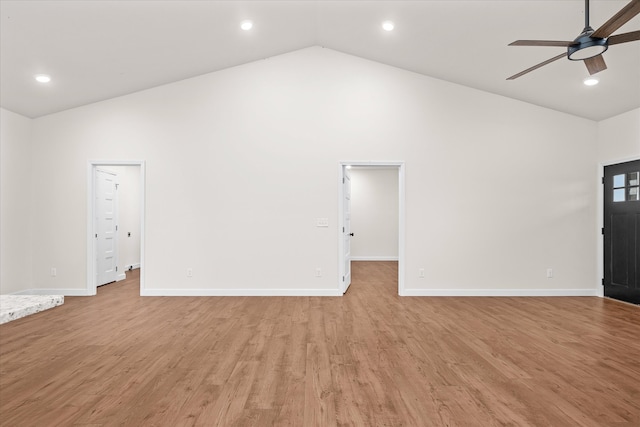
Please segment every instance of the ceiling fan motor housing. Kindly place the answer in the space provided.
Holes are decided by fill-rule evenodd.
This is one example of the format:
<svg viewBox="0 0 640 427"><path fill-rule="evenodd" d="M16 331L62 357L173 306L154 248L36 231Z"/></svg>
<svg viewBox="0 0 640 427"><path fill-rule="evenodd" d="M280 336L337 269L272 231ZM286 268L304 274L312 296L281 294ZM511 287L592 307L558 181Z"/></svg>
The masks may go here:
<svg viewBox="0 0 640 427"><path fill-rule="evenodd" d="M591 36L594 31L591 27L586 27L580 35L575 39L573 43L568 46L567 51L567 55L570 60L578 61L588 59L599 55L605 52L608 48L607 38L593 37Z"/></svg>

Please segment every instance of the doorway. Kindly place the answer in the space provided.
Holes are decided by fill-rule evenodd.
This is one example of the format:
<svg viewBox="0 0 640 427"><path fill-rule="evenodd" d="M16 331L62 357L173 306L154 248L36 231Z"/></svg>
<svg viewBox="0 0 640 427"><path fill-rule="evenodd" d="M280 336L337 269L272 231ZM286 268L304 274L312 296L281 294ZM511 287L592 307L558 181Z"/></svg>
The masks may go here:
<svg viewBox="0 0 640 427"><path fill-rule="evenodd" d="M397 204L397 229L398 295L404 295L404 270L405 262L404 257L405 227L404 223L405 203L405 187L404 162L340 162L338 170L339 176L339 216L338 236L339 248L338 290L343 295L350 287L351 264L353 257L353 240L363 236L357 236L352 227L351 217L352 211L352 201L351 172L357 170L364 171L377 169L391 171L397 174L397 187L396 200L390 201ZM389 257L378 257L379 260L389 260Z"/></svg>
<svg viewBox="0 0 640 427"><path fill-rule="evenodd" d="M623 163L605 166L603 181L604 188L603 195L603 248L604 260L603 283L605 296L631 303L640 304L640 243L640 159Z"/></svg>
<svg viewBox="0 0 640 427"><path fill-rule="evenodd" d="M144 292L144 247L145 165L143 161L93 161L88 164L87 183L88 192L87 203L87 295L96 295L98 286L116 281L125 280L126 272L139 268L140 286L140 295Z"/></svg>

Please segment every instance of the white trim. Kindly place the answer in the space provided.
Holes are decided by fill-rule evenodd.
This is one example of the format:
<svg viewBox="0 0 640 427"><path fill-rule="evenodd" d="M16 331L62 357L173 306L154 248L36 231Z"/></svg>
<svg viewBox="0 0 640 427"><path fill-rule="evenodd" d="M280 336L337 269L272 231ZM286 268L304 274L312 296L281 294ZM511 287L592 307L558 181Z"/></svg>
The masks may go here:
<svg viewBox="0 0 640 427"><path fill-rule="evenodd" d="M595 284L597 291L599 297L604 297L604 288L603 284L604 274L604 237L602 233L602 229L604 226L604 186L602 182L604 178L604 164L600 163L598 167L598 174L596 202L597 210L596 216L597 250L597 257L596 264L597 268Z"/></svg>
<svg viewBox="0 0 640 427"><path fill-rule="evenodd" d="M126 272L135 269L139 269L140 267L140 263L134 263L136 264L131 264L124 266L124 271L118 274L116 281L121 281L126 279Z"/></svg>
<svg viewBox="0 0 640 427"><path fill-rule="evenodd" d="M141 291L141 296L343 296L341 291L334 289L146 289Z"/></svg>
<svg viewBox="0 0 640 427"><path fill-rule="evenodd" d="M405 269L405 165L405 161L341 161L338 165L338 226L337 230L338 238L338 261L339 265L338 272L338 293L344 294L343 284L341 279L344 274L344 255L342 230L344 220L343 209L343 187L342 182L345 167L350 166L359 166L377 168L397 168L398 172L398 199L399 207L398 230L398 295L404 295Z"/></svg>
<svg viewBox="0 0 640 427"><path fill-rule="evenodd" d="M399 225L398 258L398 295L403 296L405 293L405 235L406 231L405 222L406 213L405 200L405 165L403 161L399 166Z"/></svg>
<svg viewBox="0 0 640 427"><path fill-rule="evenodd" d="M398 261L399 257L395 256L354 256L350 258L353 261Z"/></svg>
<svg viewBox="0 0 640 427"><path fill-rule="evenodd" d="M91 294L88 294L86 289L41 289L35 288L14 292L9 295L52 295L75 296L87 296Z"/></svg>
<svg viewBox="0 0 640 427"><path fill-rule="evenodd" d="M140 293L142 296L146 285L144 264L145 262L145 203L145 161L141 160L91 160L88 162L87 175L87 231L86 235L87 239L87 268L86 289L82 295L97 295L95 268L94 221L94 205L93 200L95 196L95 181L93 178L95 168L102 166L140 166L140 261L139 268L141 268L140 279Z"/></svg>
<svg viewBox="0 0 640 427"><path fill-rule="evenodd" d="M597 290L593 289L444 289L404 289L404 296L459 297L485 296L490 297L551 297L574 296L599 296ZM334 289L148 289L141 292L141 296L342 296L341 292ZM87 290L83 289L29 289L12 293L9 295L53 295L76 296L88 296Z"/></svg>
<svg viewBox="0 0 640 427"><path fill-rule="evenodd" d="M597 289L448 289L444 288L442 289L405 289L403 296L420 296L443 297L476 297L480 296L487 297L544 297L589 296L599 296Z"/></svg>
<svg viewBox="0 0 640 427"><path fill-rule="evenodd" d="M597 268L596 287L598 296L604 297L604 286L601 284L604 277L604 237L602 233L602 228L604 228L604 186L602 182L604 177L604 167L632 161L640 160L640 157L630 157L626 158L603 162L599 162L598 166L597 197L597 227L596 231L597 235Z"/></svg>

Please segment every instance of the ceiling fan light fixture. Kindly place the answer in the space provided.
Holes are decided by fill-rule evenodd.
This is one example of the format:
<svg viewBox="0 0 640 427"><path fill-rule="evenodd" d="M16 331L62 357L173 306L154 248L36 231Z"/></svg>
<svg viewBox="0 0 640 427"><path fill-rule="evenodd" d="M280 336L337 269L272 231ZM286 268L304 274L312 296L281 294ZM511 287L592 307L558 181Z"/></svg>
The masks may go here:
<svg viewBox="0 0 640 427"><path fill-rule="evenodd" d="M567 55L569 59L575 61L588 59L599 55L605 52L608 48L607 39L603 38L594 38L589 35L584 36L582 35L576 39L574 43L568 46Z"/></svg>
<svg viewBox="0 0 640 427"><path fill-rule="evenodd" d="M594 31L589 23L589 0L585 0L585 6L584 13L585 25L580 35L571 42L554 40L517 40L509 44L509 46L561 46L567 48L566 52L560 54L512 76L506 80L514 80L528 73L560 59L565 58L574 61L583 61L590 75L596 74L608 68L602 54L607 51L609 44L614 45L635 41L640 41L640 31L633 31L621 34L612 35L616 30L640 14L640 0L632 0L617 13L607 20L604 24Z"/></svg>
<svg viewBox="0 0 640 427"><path fill-rule="evenodd" d="M253 26L253 22L249 20L246 20L241 22L241 29L245 31L249 31Z"/></svg>
<svg viewBox="0 0 640 427"><path fill-rule="evenodd" d="M395 26L393 22L391 21L384 21L382 24L382 28L386 31L391 31L393 30Z"/></svg>
<svg viewBox="0 0 640 427"><path fill-rule="evenodd" d="M583 80L583 84L587 86L594 86L598 84L599 83L599 79L595 77L591 76L589 76Z"/></svg>

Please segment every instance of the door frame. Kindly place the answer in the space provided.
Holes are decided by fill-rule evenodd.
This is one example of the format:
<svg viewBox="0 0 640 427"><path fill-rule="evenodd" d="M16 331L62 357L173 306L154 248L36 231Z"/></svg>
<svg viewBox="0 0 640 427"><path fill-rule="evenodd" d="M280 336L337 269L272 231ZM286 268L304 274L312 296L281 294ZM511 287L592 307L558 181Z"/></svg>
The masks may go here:
<svg viewBox="0 0 640 427"><path fill-rule="evenodd" d="M337 279L339 296L344 294L345 288L342 278L345 272L344 245L344 240L342 230L344 223L344 199L343 182L345 167L352 166L378 168L382 167L398 169L398 278L398 295L405 296L404 270L405 272L405 161L340 161L338 165L338 225L337 229L338 245L338 275Z"/></svg>
<svg viewBox="0 0 640 427"><path fill-rule="evenodd" d="M597 273L598 277L596 278L597 288L597 296L604 297L604 287L603 283L604 277L604 236L602 231L605 226L604 221L604 186L603 182L604 178L604 170L606 166L617 165L617 164L640 160L640 156L633 157L628 157L599 163L598 168L598 181L597 204L598 208L597 217L597 238L598 244L597 249L598 265Z"/></svg>
<svg viewBox="0 0 640 427"><path fill-rule="evenodd" d="M96 273L96 248L94 235L95 235L95 200L96 189L94 176L96 169L100 167L119 166L140 166L140 274L140 294L142 295L145 288L145 178L145 161L137 160L89 160L87 170L87 230L86 239L87 256L86 260L87 264L87 282L86 295L92 296L97 294Z"/></svg>

